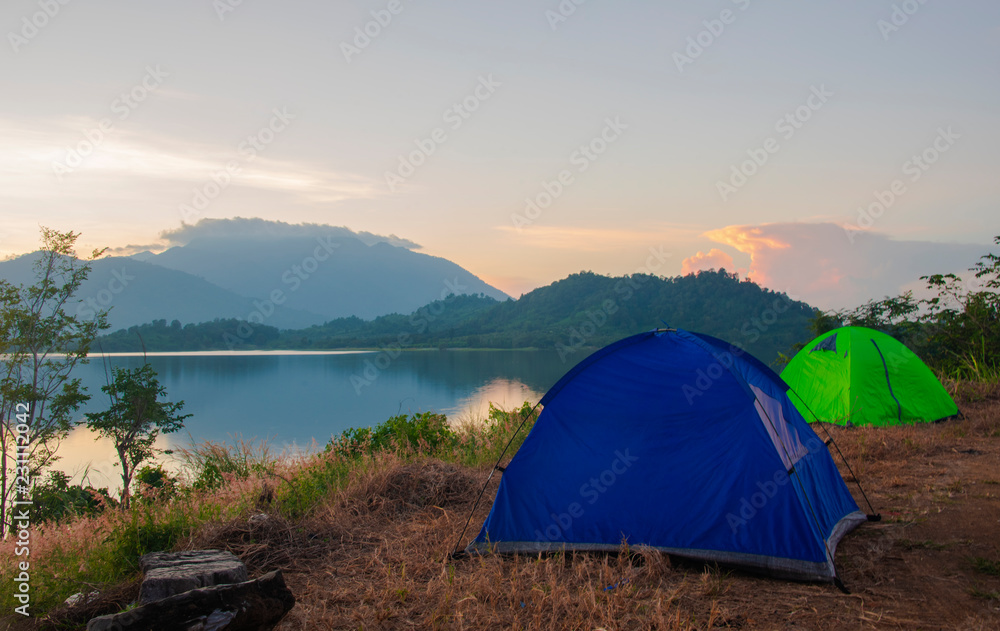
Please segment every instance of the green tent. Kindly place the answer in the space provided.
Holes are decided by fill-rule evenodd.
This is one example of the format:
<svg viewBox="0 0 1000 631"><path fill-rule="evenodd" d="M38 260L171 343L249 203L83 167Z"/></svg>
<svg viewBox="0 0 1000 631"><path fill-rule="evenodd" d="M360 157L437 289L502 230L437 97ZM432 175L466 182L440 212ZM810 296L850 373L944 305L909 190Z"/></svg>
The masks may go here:
<svg viewBox="0 0 1000 631"><path fill-rule="evenodd" d="M813 340L797 353L780 375L793 391L790 398L806 419L843 424L880 426L938 421L958 414L957 406L929 368L908 348L887 334L863 327L843 327L826 333Z"/></svg>

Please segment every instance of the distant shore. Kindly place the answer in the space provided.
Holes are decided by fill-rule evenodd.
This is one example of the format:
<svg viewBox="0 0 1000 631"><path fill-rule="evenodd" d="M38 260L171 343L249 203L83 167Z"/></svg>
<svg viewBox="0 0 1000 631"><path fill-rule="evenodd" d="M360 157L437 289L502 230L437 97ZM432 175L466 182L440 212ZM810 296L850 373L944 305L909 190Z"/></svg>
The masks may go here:
<svg viewBox="0 0 1000 631"><path fill-rule="evenodd" d="M269 356L330 355L361 354L382 352L383 348L369 348L322 350L272 349L222 350L180 351L131 351L96 353L91 353L90 358L104 357L201 356ZM448 348L428 347L401 348L400 352L453 351L526 351L547 350L534 347L512 348L470 348L466 347ZM595 347L583 347L594 349Z"/></svg>

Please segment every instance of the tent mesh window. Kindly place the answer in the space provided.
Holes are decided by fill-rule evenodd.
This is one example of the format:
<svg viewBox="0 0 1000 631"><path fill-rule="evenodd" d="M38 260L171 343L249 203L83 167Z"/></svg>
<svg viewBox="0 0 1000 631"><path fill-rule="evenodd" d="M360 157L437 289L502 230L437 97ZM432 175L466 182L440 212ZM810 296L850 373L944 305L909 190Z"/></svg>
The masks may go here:
<svg viewBox="0 0 1000 631"><path fill-rule="evenodd" d="M836 335L830 335L815 346L810 352L821 351L827 351L836 352Z"/></svg>

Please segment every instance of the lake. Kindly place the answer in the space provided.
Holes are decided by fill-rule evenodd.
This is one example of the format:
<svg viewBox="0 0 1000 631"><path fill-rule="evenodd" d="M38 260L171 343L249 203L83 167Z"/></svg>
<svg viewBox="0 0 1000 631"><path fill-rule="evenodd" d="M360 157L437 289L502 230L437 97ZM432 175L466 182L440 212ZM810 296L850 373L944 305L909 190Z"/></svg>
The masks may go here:
<svg viewBox="0 0 1000 631"><path fill-rule="evenodd" d="M206 440L230 442L236 437L266 439L276 449L308 449L314 440L321 446L347 428L377 425L394 415L430 411L447 414L450 420L485 418L489 402L511 408L529 400L533 404L573 365L588 354L582 351L562 362L555 351L453 350L410 350L393 357L385 352L220 352L149 354L148 361L155 369L170 401L185 400L183 412L192 414L181 432L162 437L157 446L171 448ZM61 446L59 467L79 480L85 472L94 486L118 487L114 453L109 441L98 440L85 428L77 428ZM80 378L93 398L78 414L106 409L108 402L100 387L106 384L106 366L135 368L143 364L142 354L117 354L103 358L94 355L89 365L78 367L73 376Z"/></svg>

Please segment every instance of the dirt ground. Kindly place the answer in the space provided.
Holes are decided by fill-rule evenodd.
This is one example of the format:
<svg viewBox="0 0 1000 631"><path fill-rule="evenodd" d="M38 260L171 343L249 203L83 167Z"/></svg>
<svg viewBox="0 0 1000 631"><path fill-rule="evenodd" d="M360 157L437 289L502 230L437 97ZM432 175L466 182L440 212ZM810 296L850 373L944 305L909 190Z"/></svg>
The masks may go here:
<svg viewBox="0 0 1000 631"><path fill-rule="evenodd" d="M329 558L327 578L289 574L290 588L303 594L302 607L283 623L280 629L337 628L591 628L890 629L1000 629L1000 449L1000 400L992 399L962 405L967 418L931 425L882 429L829 428L883 521L866 523L844 538L837 552L838 568L850 595L831 585L795 583L689 564L673 567L658 554L627 562L614 557L528 560L507 557L454 562L451 599L440 574L453 572L442 558L453 542L466 514L464 505L426 508L369 533L368 545L352 553L345 549ZM867 507L850 472L841 468L862 509ZM423 549L434 561L426 566L413 560L414 548ZM487 501L473 520L473 534L489 509ZM595 600L590 607L572 601ZM606 587L630 581L609 592ZM412 575L405 575L409 558Z"/></svg>
<svg viewBox="0 0 1000 631"><path fill-rule="evenodd" d="M867 445L883 439L866 459L866 463L858 473L883 521L864 525L843 539L837 557L841 573L853 594L810 602L807 608L816 609L802 628L829 628L858 627L920 629L1000 629L1000 423L1000 405L995 400L964 405L966 421L949 421L931 426L866 431ZM852 462L863 449L842 430L837 441L853 448L845 451ZM788 628L797 621L797 616L790 619Z"/></svg>

